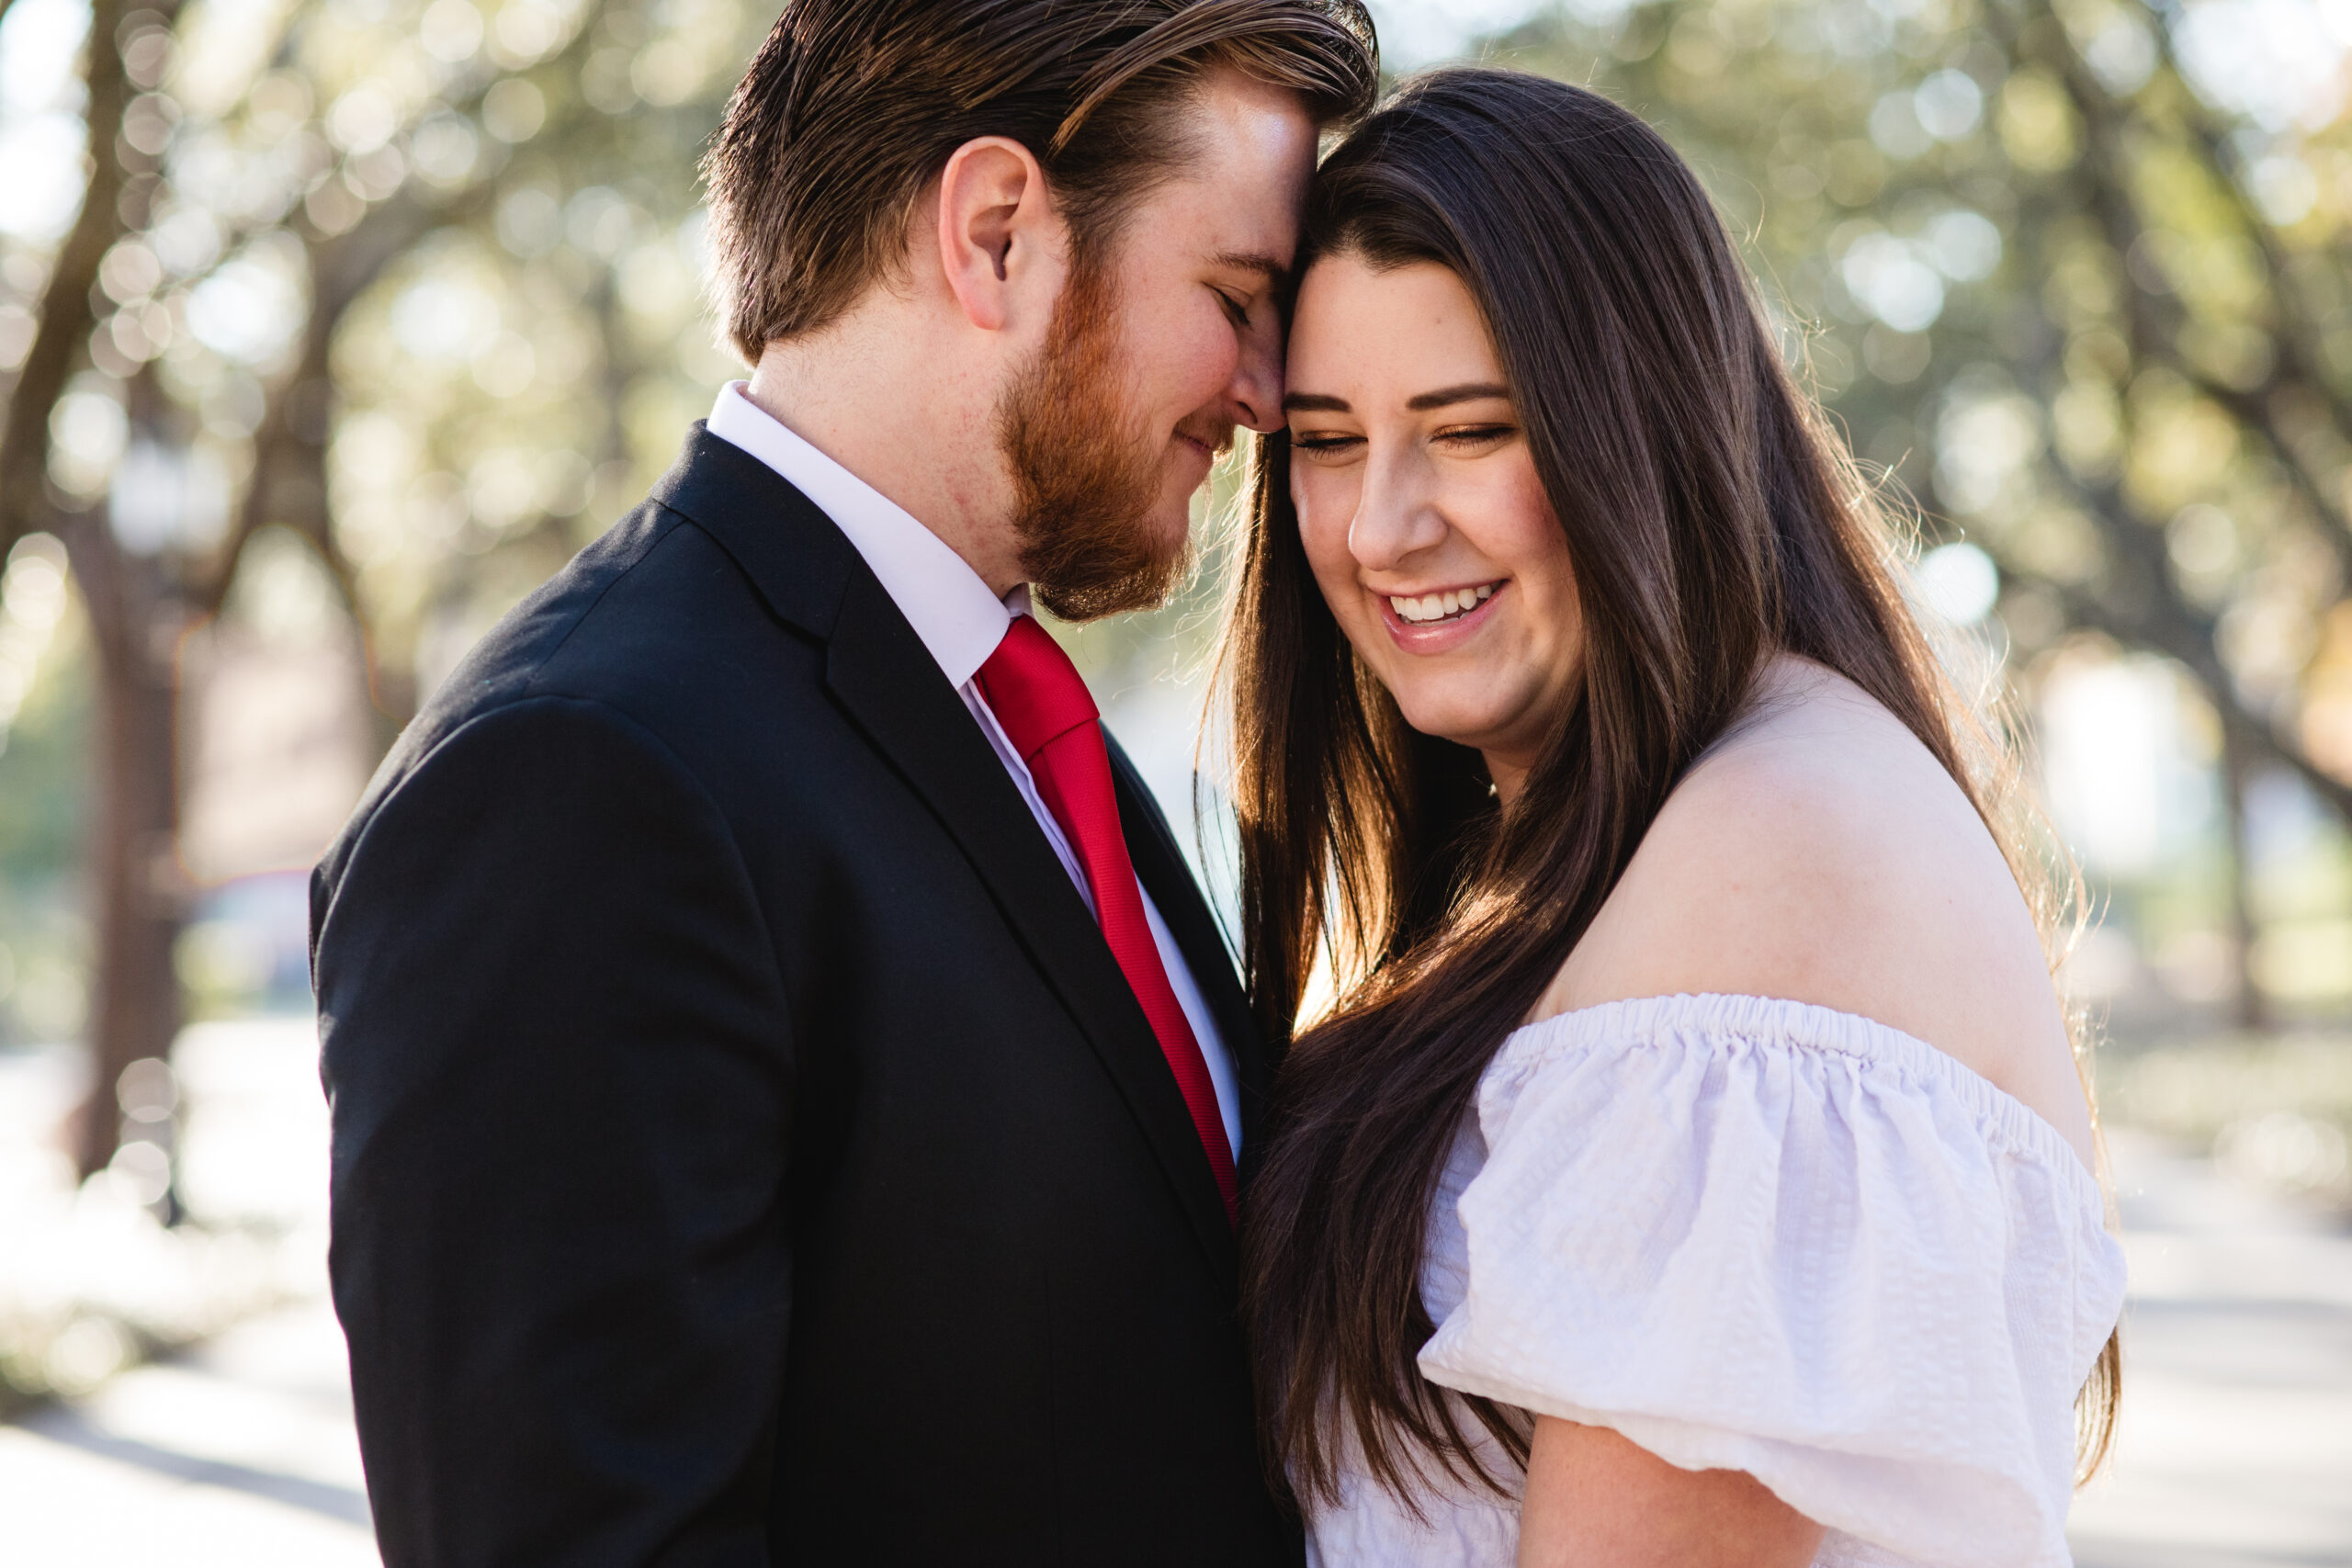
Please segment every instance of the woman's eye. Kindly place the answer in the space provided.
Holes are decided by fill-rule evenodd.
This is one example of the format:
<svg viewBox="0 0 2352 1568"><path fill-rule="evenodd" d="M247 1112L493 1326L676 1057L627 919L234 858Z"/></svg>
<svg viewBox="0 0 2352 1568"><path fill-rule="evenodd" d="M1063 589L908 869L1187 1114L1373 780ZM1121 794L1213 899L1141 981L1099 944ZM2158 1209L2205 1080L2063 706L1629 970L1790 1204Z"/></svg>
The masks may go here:
<svg viewBox="0 0 2352 1568"><path fill-rule="evenodd" d="M1505 423L1455 427L1438 432L1435 439L1452 446L1468 447L1490 446L1517 434L1516 427Z"/></svg>
<svg viewBox="0 0 2352 1568"><path fill-rule="evenodd" d="M1327 458L1347 454L1362 445L1362 437L1336 433L1293 433L1292 443L1294 449L1315 458Z"/></svg>

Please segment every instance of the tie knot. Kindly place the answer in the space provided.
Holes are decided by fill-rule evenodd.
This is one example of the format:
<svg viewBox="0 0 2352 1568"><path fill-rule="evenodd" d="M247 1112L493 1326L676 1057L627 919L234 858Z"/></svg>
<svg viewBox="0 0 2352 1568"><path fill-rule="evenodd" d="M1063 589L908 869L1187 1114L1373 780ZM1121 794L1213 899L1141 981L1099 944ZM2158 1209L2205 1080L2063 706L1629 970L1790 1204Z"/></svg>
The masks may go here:
<svg viewBox="0 0 2352 1568"><path fill-rule="evenodd" d="M976 677L990 710L1023 761L1033 761L1044 747L1071 730L1098 720L1099 713L1090 693L1068 655L1034 617L1015 614L999 646L981 667Z"/></svg>

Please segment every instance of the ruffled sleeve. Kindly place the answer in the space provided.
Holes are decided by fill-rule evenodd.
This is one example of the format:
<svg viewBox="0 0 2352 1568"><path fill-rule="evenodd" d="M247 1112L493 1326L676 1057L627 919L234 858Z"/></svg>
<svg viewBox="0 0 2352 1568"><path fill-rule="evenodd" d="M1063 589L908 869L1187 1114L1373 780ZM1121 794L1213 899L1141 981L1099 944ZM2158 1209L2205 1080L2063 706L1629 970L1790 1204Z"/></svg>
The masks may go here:
<svg viewBox="0 0 2352 1568"><path fill-rule="evenodd" d="M1487 1069L1476 1110L1488 1156L1457 1203L1467 1244L1463 1292L1419 1357L1431 1382L1538 1413L1610 1427L1682 1469L1739 1468L1835 1533L1822 1561L1869 1562L1878 1552L1958 1565L2067 1564L2064 1528L2074 1468L2073 1401L2120 1311L2125 1270L2097 1183L2059 1134L2019 1103L1932 1047L1870 1020L1793 1002L1740 997L1680 997L1605 1005L1520 1030Z"/></svg>

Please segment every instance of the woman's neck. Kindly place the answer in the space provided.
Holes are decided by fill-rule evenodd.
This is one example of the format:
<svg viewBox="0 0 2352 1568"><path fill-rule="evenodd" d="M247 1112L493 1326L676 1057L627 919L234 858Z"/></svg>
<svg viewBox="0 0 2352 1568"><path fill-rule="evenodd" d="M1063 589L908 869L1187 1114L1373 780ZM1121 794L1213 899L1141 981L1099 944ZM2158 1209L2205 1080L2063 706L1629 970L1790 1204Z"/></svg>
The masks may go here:
<svg viewBox="0 0 2352 1568"><path fill-rule="evenodd" d="M1524 785L1530 768L1526 761L1510 760L1491 751L1482 752L1495 794L1503 807L1508 809Z"/></svg>

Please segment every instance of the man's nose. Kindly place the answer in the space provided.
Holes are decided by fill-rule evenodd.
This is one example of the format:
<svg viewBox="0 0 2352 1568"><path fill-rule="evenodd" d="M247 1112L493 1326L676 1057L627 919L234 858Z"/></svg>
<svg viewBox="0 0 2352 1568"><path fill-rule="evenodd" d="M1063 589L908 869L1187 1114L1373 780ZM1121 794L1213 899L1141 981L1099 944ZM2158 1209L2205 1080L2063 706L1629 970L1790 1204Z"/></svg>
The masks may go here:
<svg viewBox="0 0 2352 1568"><path fill-rule="evenodd" d="M1252 328L1243 335L1234 376L1227 389L1230 416L1236 423L1263 434L1283 427L1283 411L1284 335L1279 323Z"/></svg>

